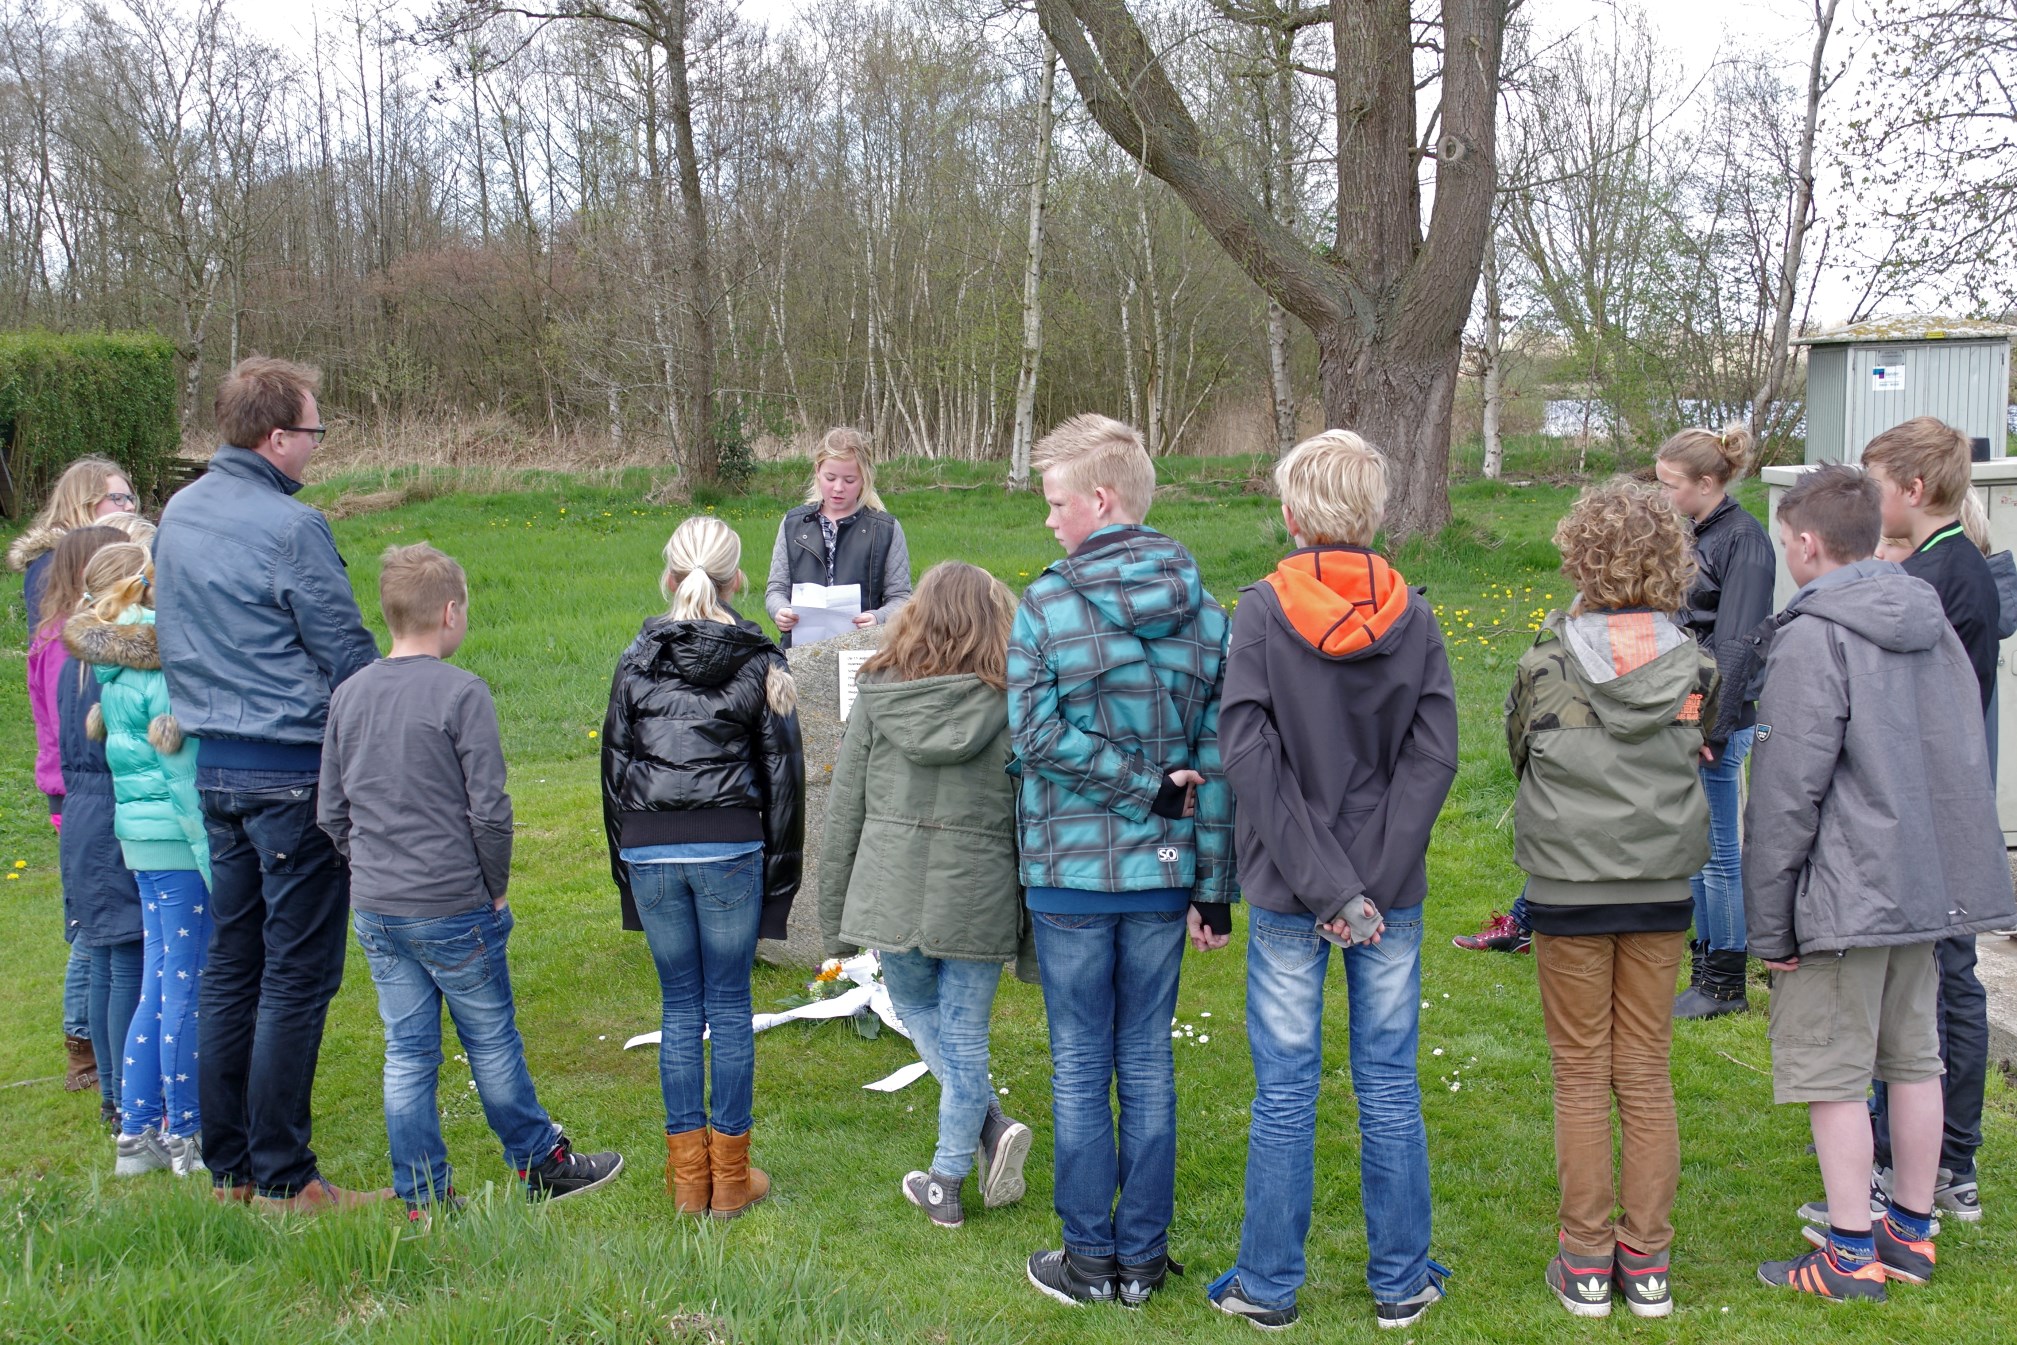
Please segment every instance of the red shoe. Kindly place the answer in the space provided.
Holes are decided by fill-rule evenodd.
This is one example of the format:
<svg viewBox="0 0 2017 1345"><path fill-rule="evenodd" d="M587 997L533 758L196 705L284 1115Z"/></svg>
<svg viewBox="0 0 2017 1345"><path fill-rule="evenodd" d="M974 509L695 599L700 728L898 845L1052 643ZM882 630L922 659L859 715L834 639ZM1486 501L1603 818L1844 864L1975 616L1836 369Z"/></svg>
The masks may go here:
<svg viewBox="0 0 2017 1345"><path fill-rule="evenodd" d="M1510 915L1494 911L1476 935L1453 936L1451 944L1460 949L1470 951L1496 951L1510 953L1527 953L1531 950L1532 932L1516 924Z"/></svg>

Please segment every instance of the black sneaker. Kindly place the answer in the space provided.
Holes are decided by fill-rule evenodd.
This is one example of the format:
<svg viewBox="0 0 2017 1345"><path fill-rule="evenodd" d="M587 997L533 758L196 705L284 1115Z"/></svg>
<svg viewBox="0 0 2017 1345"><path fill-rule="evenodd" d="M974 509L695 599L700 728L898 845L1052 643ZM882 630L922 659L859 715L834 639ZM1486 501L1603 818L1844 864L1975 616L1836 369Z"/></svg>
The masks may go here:
<svg viewBox="0 0 2017 1345"><path fill-rule="evenodd" d="M616 1176L623 1169L623 1159L619 1153L606 1152L584 1155L575 1152L566 1136L562 1135L547 1158L529 1169L520 1171L520 1176L526 1181L528 1199L536 1201L544 1199L557 1200L596 1188Z"/></svg>
<svg viewBox="0 0 2017 1345"><path fill-rule="evenodd" d="M1169 1275L1183 1276L1184 1265L1176 1261L1165 1252L1150 1261L1136 1264L1117 1263L1117 1288L1118 1300L1123 1307L1135 1308L1146 1304L1153 1293L1163 1287Z"/></svg>
<svg viewBox="0 0 2017 1345"><path fill-rule="evenodd" d="M959 1193L962 1182L941 1175L935 1172L912 1171L902 1179L901 1190L907 1200L922 1209L935 1225L947 1228L957 1228L963 1225L964 1217Z"/></svg>
<svg viewBox="0 0 2017 1345"><path fill-rule="evenodd" d="M451 1187L432 1200L424 1202L408 1202L407 1217L410 1228L415 1232L423 1234L430 1232L436 1218L451 1217L462 1212L467 1202Z"/></svg>
<svg viewBox="0 0 2017 1345"><path fill-rule="evenodd" d="M1032 1285L1047 1296L1070 1307L1086 1303L1107 1304L1117 1301L1116 1260L1112 1257L1085 1257L1062 1250L1034 1253L1027 1262L1027 1277Z"/></svg>
<svg viewBox="0 0 2017 1345"><path fill-rule="evenodd" d="M1419 1321L1435 1303L1444 1296L1439 1284L1433 1279L1419 1291L1405 1299L1393 1302L1376 1301L1376 1325L1383 1329L1395 1329L1407 1327Z"/></svg>
<svg viewBox="0 0 2017 1345"><path fill-rule="evenodd" d="M1007 1116L992 1095L980 1134L978 1184L985 1208L995 1208L1019 1201L1025 1193L1024 1164L1033 1141L1033 1134L1028 1126Z"/></svg>
<svg viewBox="0 0 2017 1345"><path fill-rule="evenodd" d="M1245 1319L1258 1329L1268 1331L1283 1330L1294 1324L1299 1318L1299 1311L1294 1303L1282 1308L1271 1309L1260 1306L1246 1299L1235 1270L1228 1271L1207 1287L1208 1301L1222 1312Z"/></svg>

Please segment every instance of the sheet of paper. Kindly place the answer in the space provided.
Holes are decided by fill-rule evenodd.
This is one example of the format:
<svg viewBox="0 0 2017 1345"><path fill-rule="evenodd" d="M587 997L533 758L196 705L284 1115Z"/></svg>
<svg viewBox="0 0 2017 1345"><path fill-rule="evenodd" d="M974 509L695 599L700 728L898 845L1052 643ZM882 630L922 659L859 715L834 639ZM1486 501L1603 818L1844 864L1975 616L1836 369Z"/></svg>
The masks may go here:
<svg viewBox="0 0 2017 1345"><path fill-rule="evenodd" d="M879 1080L862 1085L864 1090L891 1093L907 1087L928 1073L928 1068L923 1061L918 1061L899 1069Z"/></svg>
<svg viewBox="0 0 2017 1345"><path fill-rule="evenodd" d="M875 651L865 650L845 650L837 652L838 670L839 710L841 720L846 721L856 696L858 675L862 666L873 656Z"/></svg>
<svg viewBox="0 0 2017 1345"><path fill-rule="evenodd" d="M829 586L806 583L793 584L790 606L799 614L799 623L792 632L794 646L815 643L854 631L853 618L862 611L860 584Z"/></svg>

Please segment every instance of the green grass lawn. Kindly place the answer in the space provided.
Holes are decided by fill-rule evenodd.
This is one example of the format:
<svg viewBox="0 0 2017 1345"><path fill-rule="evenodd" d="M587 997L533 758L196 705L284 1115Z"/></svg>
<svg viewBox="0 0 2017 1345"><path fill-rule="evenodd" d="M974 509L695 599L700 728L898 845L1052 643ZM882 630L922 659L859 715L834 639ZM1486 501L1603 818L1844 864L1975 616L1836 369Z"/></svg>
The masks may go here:
<svg viewBox="0 0 2017 1345"><path fill-rule="evenodd" d="M844 1024L790 1025L759 1036L755 1153L776 1184L768 1204L724 1228L675 1219L662 1187L662 1116L653 1051L621 1051L625 1037L656 1026L657 989L641 936L620 932L598 815L595 739L616 654L657 606L658 549L684 509L648 506L643 474L588 483L542 477L513 495L441 497L343 521L335 528L374 627L376 558L386 545L428 539L462 559L473 582L472 634L458 661L490 680L501 712L518 814L514 975L533 1071L549 1109L583 1145L619 1147L632 1165L612 1188L552 1209L517 1201L453 1045L440 1092L460 1188L480 1197L467 1217L411 1237L393 1208L287 1223L227 1208L164 1175L115 1184L93 1097L63 1094L57 1005L63 961L54 844L32 786L16 587L0 676L0 866L25 865L0 884L0 1252L0 1340L1021 1341L1248 1340L1250 1328L1209 1310L1201 1288L1236 1252L1251 1075L1243 1031L1243 936L1226 952L1188 958L1178 1012L1199 1034L1178 1044L1180 1163L1173 1249L1192 1271L1142 1313L1057 1307L1025 1285L1022 1259L1059 1237L1050 1204L1049 1073L1040 993L1006 980L996 1016L993 1066L1008 1106L1036 1129L1029 1196L1018 1208L972 1211L962 1231L932 1229L898 1194L899 1177L931 1156L937 1093L929 1080L887 1097L858 1087L914 1058L894 1033L864 1041ZM1421 1066L1436 1194L1434 1255L1457 1271L1449 1299L1402 1339L1784 1341L1813 1331L1848 1340L1991 1340L2008 1327L2017 1188L2006 1161L2017 1132L2008 1085L1991 1080L1982 1226L1948 1225L1936 1286L1897 1289L1888 1308L1856 1311L1782 1297L1755 1282L1755 1262L1803 1249L1793 1209L1820 1192L1802 1111L1771 1106L1763 1014L1684 1027L1674 1050L1684 1161L1673 1278L1680 1310L1664 1322L1573 1323L1541 1284L1555 1207L1548 1066L1530 959L1458 953L1447 942L1516 892L1499 702L1538 613L1566 597L1548 535L1570 492L1475 482L1456 489L1457 525L1398 558L1410 581L1427 585L1450 637L1462 712L1462 766L1431 849ZM1372 1337L1341 986L1333 991L1319 1132L1319 1183L1302 1335ZM905 469L889 503L904 523L917 569L954 555L983 564L1018 588L1055 556L1037 498L1000 495L997 467ZM388 1181L375 1000L355 951L320 1060L315 1144L330 1178L357 1187ZM1150 521L1190 545L1222 601L1265 572L1285 545L1272 501L1240 490L1251 463L1174 464L1191 484L1165 492ZM753 497L712 501L745 538L745 568L759 585L795 470L768 470ZM798 993L805 974L758 970L759 1010Z"/></svg>

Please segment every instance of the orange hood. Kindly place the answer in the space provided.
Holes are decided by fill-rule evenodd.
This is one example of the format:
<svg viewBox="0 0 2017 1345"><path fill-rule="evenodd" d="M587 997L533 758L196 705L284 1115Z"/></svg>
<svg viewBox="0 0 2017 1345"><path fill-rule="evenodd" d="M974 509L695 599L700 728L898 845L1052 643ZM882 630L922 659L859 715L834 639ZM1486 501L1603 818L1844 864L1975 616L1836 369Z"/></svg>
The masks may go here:
<svg viewBox="0 0 2017 1345"><path fill-rule="evenodd" d="M1408 611L1410 591L1401 575L1380 555L1354 547L1317 547L1294 552L1263 582L1273 591L1287 624L1317 651L1330 657L1350 657L1372 651L1396 626Z"/></svg>

